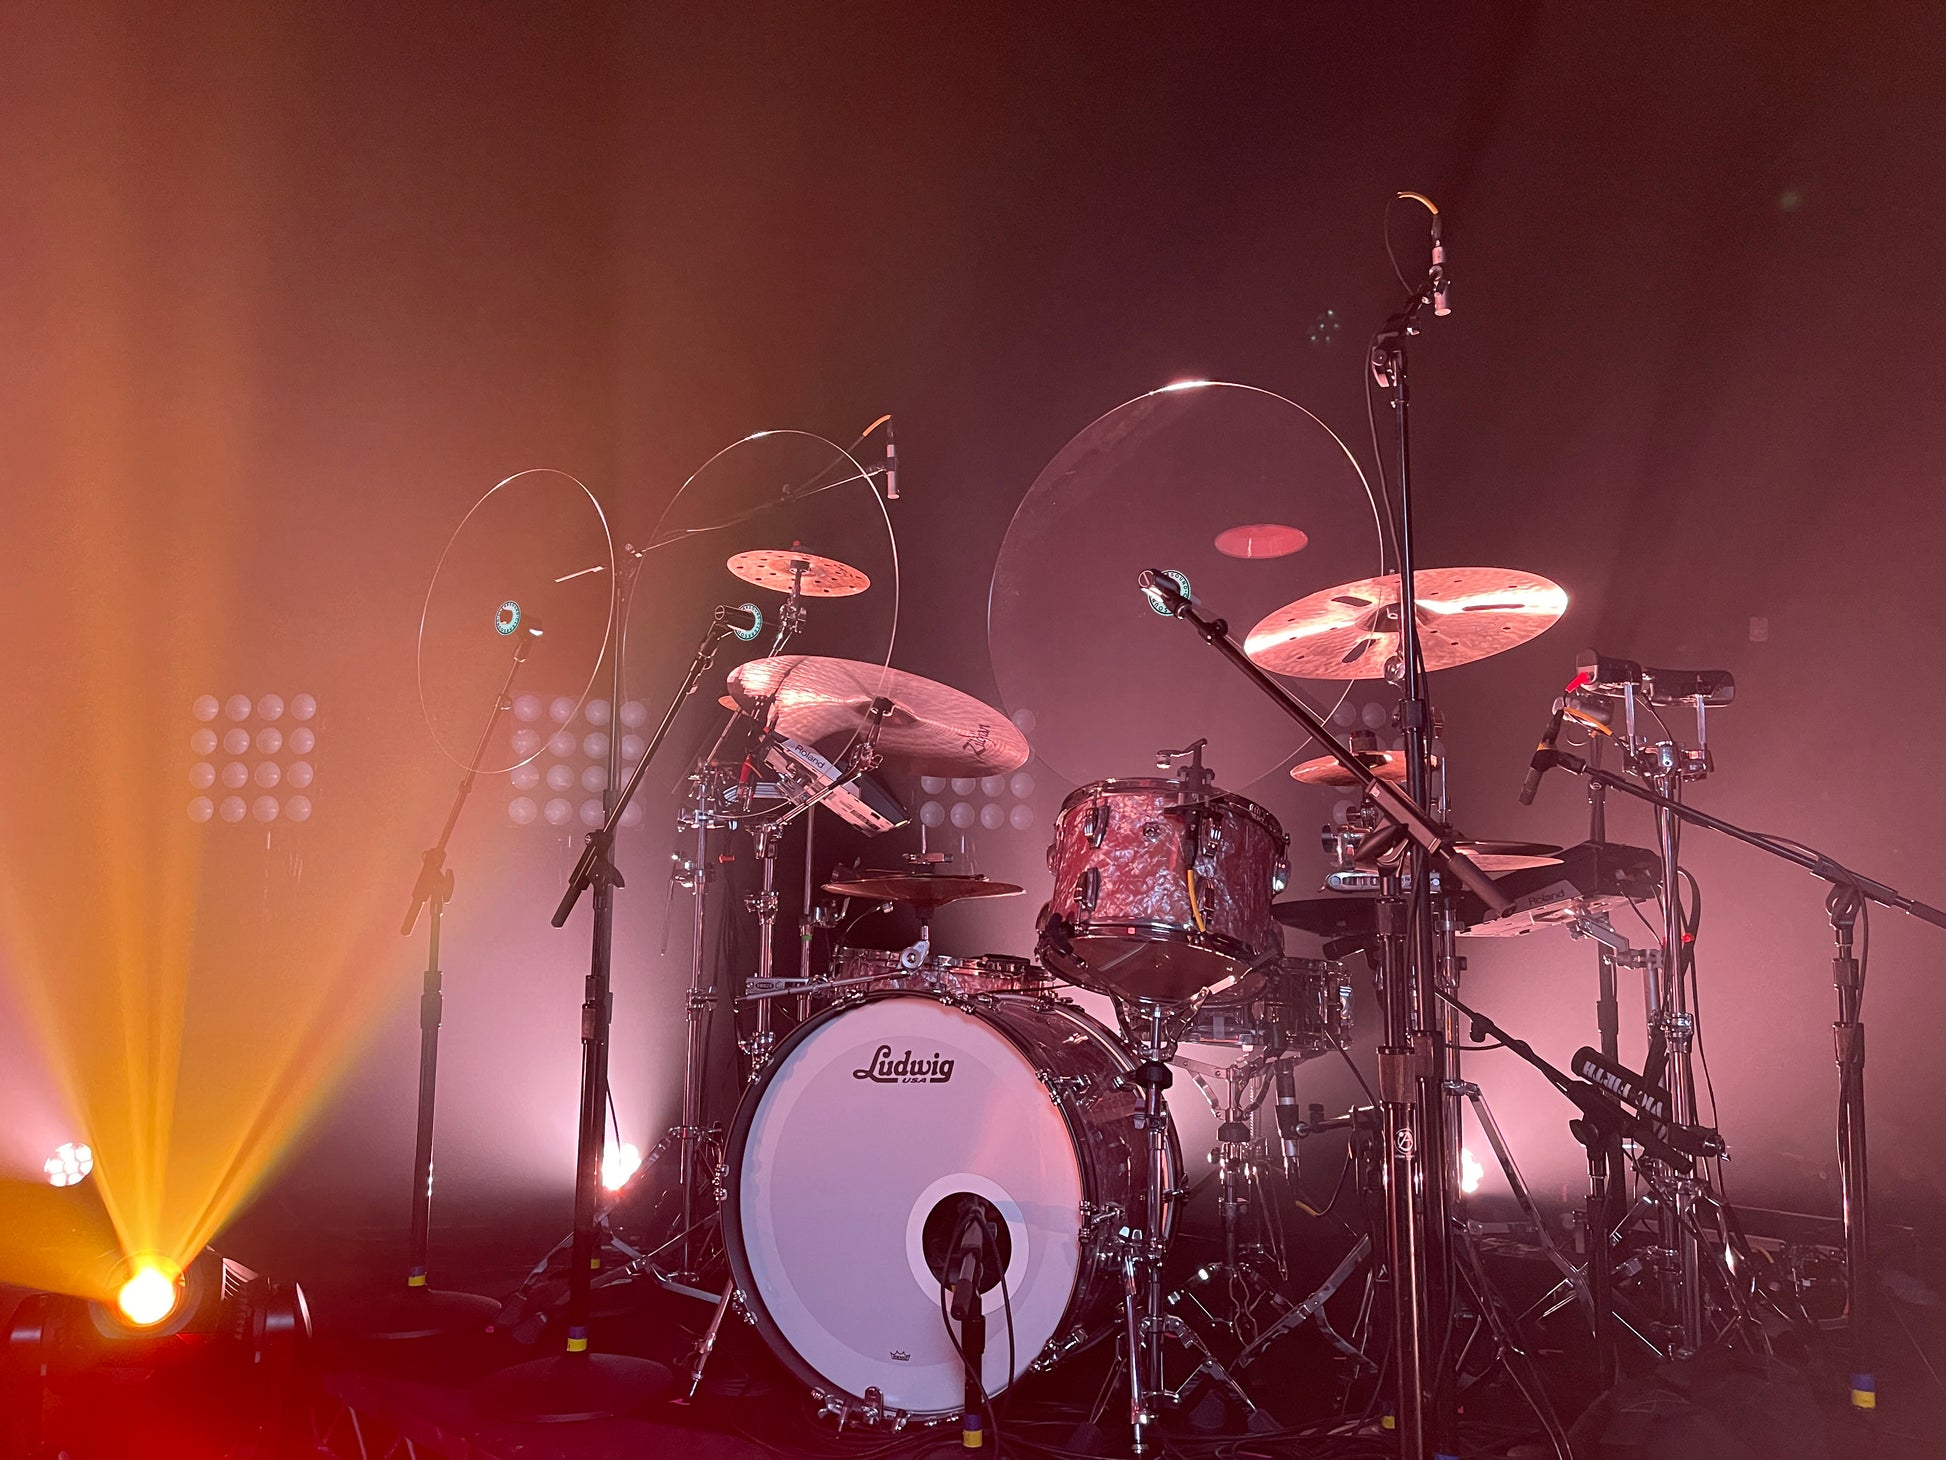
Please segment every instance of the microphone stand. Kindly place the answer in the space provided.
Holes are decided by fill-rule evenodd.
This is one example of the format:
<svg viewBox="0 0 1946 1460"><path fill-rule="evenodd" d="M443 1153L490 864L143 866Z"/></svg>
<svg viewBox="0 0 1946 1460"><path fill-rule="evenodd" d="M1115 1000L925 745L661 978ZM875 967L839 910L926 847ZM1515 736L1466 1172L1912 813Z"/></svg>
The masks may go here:
<svg viewBox="0 0 1946 1460"><path fill-rule="evenodd" d="M521 629L516 635L507 675L496 695L475 750L460 782L435 845L425 851L400 934L410 937L423 910L427 916L428 952L420 1002L420 1059L406 1292L398 1295L366 1337L383 1339L412 1339L461 1330L487 1328L501 1305L484 1295L434 1290L427 1285L434 1123L439 1035L443 1011L443 976L439 961L443 910L454 894L454 877L444 861L450 838L475 784L491 738L502 716L512 708L511 688L528 655L534 633Z"/></svg>
<svg viewBox="0 0 1946 1460"><path fill-rule="evenodd" d="M590 966L585 982L582 1015L583 1054L573 1232L570 1256L565 1352L501 1370L474 1386L474 1402L496 1417L532 1421L566 1421L620 1415L668 1392L675 1382L669 1367L646 1359L588 1351L607 1087L609 1038L612 1010L613 893L625 884L612 858L615 828L685 703L698 686L721 641L731 633L720 609L707 629L657 729L618 795L610 788L604 825L587 834L583 851L551 920L557 928L564 924L585 891L591 890L594 914ZM616 623L624 624L637 574L618 584ZM615 696L620 696L620 652L610 666Z"/></svg>
<svg viewBox="0 0 1946 1460"><path fill-rule="evenodd" d="M1840 1079L1838 1154L1846 1258L1852 1404L1863 1411L1875 1408L1874 1285L1868 1219L1868 1172L1865 1103L1865 1032L1862 1020L1863 970L1853 953L1853 933L1857 917L1865 901L1907 913L1936 927L1946 928L1946 912L1855 872L1817 850L1753 832L1557 748L1542 753L1542 769L1561 765L1595 786L1614 789L1652 806L1666 817L1710 829L1790 863L1831 885L1826 906L1836 945L1833 966L1839 1018L1833 1022L1834 1051Z"/></svg>
<svg viewBox="0 0 1946 1460"><path fill-rule="evenodd" d="M1429 1450L1425 1414L1427 1357L1420 1339L1429 1330L1445 1335L1446 1283L1450 1265L1428 1273L1432 1249L1446 1250L1451 1232L1441 1229L1430 1244L1424 1238L1432 1219L1445 1220L1446 1161L1443 1110L1445 1064L1435 1003L1439 996L1429 918L1421 918L1411 938L1401 913L1399 861L1410 867L1415 891L1426 888L1431 868L1470 890L1492 910L1507 908L1511 900L1455 845L1452 830L1432 820L1410 783L1403 789L1381 779L1302 701L1245 654L1223 620L1204 617L1168 570L1154 569L1140 575L1142 588L1170 615L1185 621L1327 751L1391 823L1361 841L1358 857L1388 859L1381 864L1381 979L1386 1009L1387 1044L1380 1049L1380 1102L1384 1116L1387 1262L1392 1286L1395 1355L1399 1368L1397 1417L1404 1460L1456 1454L1456 1449ZM1416 762L1419 793L1426 785L1423 759ZM1423 750L1429 721L1415 739ZM1430 1277L1431 1303L1420 1307Z"/></svg>

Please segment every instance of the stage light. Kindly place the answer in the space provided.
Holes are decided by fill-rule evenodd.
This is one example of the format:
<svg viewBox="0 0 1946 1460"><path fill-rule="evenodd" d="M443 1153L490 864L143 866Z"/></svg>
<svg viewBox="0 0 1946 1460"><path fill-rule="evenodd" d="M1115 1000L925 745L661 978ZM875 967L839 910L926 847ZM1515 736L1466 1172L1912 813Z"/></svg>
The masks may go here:
<svg viewBox="0 0 1946 1460"><path fill-rule="evenodd" d="M312 1338L308 1305L299 1287L273 1283L207 1248L182 1272L162 1256L138 1257L113 1302L51 1293L31 1293L14 1308L0 1353L0 1381L8 1398L6 1436L26 1454L63 1453L64 1431L76 1427L77 1416L113 1415L129 1432L115 1454L159 1453L140 1429L163 1411L151 1407L159 1395L171 1406L191 1397L244 1418L242 1430L254 1429L279 1406L290 1388L301 1349ZM221 1453L262 1453L255 1447Z"/></svg>
<svg viewBox="0 0 1946 1460"><path fill-rule="evenodd" d="M92 1150L88 1145L79 1143L62 1143L43 1166L51 1186L62 1187L76 1185L90 1174L93 1168Z"/></svg>
<svg viewBox="0 0 1946 1460"><path fill-rule="evenodd" d="M605 1143L602 1165L602 1183L604 1188L612 1192L621 1190L641 1166L641 1156L638 1148L634 1143L624 1142L617 1146L611 1136Z"/></svg>
<svg viewBox="0 0 1946 1460"><path fill-rule="evenodd" d="M182 1296L182 1286L157 1259L139 1260L134 1273L122 1286L117 1295L117 1307L122 1317L137 1328L151 1328L165 1321L175 1310Z"/></svg>
<svg viewBox="0 0 1946 1460"><path fill-rule="evenodd" d="M1461 1161L1460 1191L1465 1194L1472 1194L1478 1191L1485 1169L1476 1159L1470 1149L1462 1148Z"/></svg>

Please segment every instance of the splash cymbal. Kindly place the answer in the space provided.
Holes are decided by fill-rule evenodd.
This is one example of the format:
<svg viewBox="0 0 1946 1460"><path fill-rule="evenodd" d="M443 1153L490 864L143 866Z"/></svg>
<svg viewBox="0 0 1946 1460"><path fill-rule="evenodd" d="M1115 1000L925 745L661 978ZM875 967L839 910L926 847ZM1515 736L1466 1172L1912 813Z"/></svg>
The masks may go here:
<svg viewBox="0 0 1946 1460"><path fill-rule="evenodd" d="M801 570L801 595L807 597L844 597L863 593L871 584L865 573L840 561L793 549L763 549L739 553L728 559L726 565L733 575L753 585L787 593L791 591Z"/></svg>
<svg viewBox="0 0 1946 1460"><path fill-rule="evenodd" d="M908 672L850 660L812 656L788 655L750 661L731 670L727 689L742 709L768 708L774 730L810 745L832 736L864 732L874 699L882 697L892 702L877 734L877 752L916 774L955 776L1000 774L1020 768L1031 754L1027 739L1003 713L964 692Z"/></svg>
<svg viewBox="0 0 1946 1460"><path fill-rule="evenodd" d="M1267 615L1250 631L1244 646L1249 657L1270 671L1300 678L1335 680L1383 678L1387 662L1399 653L1399 574L1345 583L1302 598ZM1560 586L1541 576L1508 569L1475 567L1419 570L1414 574L1422 655L1428 671L1458 666L1516 647L1545 631L1564 614L1569 597Z"/></svg>

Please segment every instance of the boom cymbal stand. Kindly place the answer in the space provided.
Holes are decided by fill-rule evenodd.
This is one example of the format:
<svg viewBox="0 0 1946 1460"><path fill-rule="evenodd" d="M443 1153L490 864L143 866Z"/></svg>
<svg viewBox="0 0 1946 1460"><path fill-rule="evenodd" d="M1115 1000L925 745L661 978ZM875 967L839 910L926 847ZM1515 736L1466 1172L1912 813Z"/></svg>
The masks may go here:
<svg viewBox="0 0 1946 1460"><path fill-rule="evenodd" d="M1387 1044L1381 1049L1379 1097L1384 1113L1387 1272L1392 1276L1392 1336L1398 1381L1396 1417L1405 1460L1428 1460L1457 1450L1434 1450L1426 1414L1428 1366L1423 1339L1429 1331L1445 1336L1449 1311L1445 1270L1429 1274L1433 1251L1449 1245L1445 1196L1451 1182L1444 1151L1444 1066L1430 918L1408 921L1401 881L1423 890L1433 869L1468 889L1492 910L1506 909L1510 899L1456 847L1453 831L1430 816L1412 790L1383 780L1305 703L1246 655L1222 619L1205 617L1171 570L1160 567L1143 572L1139 584L1155 606L1192 627L1324 748L1390 823L1360 842L1359 859L1375 861L1381 874L1379 949ZM1424 721L1408 738L1418 747L1417 790L1426 788ZM1418 640L1411 612L1402 614L1402 639Z"/></svg>

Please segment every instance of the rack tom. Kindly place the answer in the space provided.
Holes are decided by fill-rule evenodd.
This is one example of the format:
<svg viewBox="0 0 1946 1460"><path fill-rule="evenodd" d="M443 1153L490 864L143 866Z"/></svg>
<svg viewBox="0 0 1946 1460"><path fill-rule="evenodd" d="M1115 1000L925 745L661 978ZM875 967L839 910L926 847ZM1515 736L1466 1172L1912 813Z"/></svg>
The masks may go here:
<svg viewBox="0 0 1946 1460"><path fill-rule="evenodd" d="M1281 932L1272 915L1272 901L1286 883L1288 838L1268 810L1242 797L1221 793L1182 805L1177 781L1156 778L1109 779L1078 788L1063 803L1048 854L1054 890L1040 923L1039 961L1076 984L1119 998L1177 1006L1229 985L1282 952Z"/></svg>

